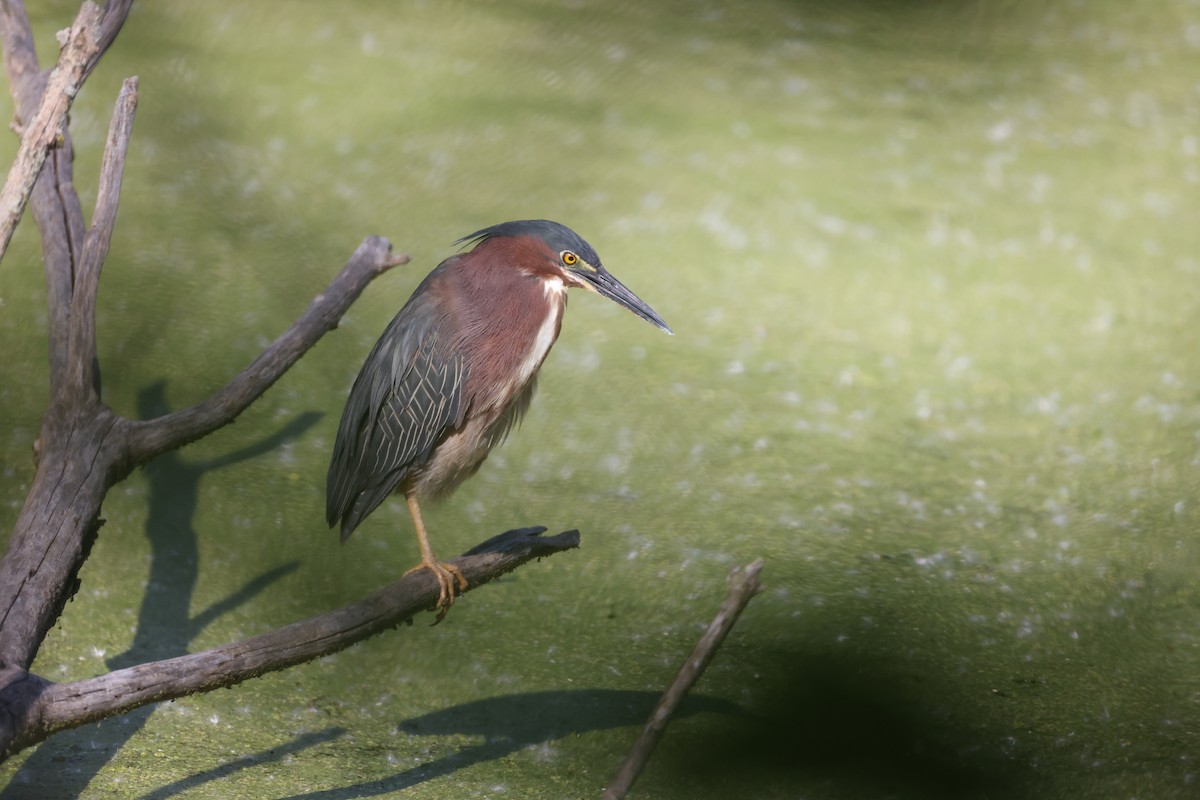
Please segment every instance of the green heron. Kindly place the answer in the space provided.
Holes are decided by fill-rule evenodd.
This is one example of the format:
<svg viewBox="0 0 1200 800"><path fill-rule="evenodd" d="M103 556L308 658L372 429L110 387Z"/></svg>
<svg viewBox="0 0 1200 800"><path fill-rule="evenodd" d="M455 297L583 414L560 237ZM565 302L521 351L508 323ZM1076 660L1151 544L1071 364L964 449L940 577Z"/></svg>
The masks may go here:
<svg viewBox="0 0 1200 800"><path fill-rule="evenodd" d="M439 620L453 601L455 582L461 591L468 585L459 567L436 559L421 516L419 500L446 496L475 473L489 453L524 415L534 394L537 372L559 334L569 286L599 293L669 333L669 326L645 303L606 270L592 247L573 230L549 220L522 220L495 225L464 237L455 244L475 243L473 250L447 258L424 279L372 348L346 400L327 477L327 519L331 527L339 521L342 541L393 492L403 493L412 516L421 554L421 563L408 572L428 568L439 583Z"/></svg>

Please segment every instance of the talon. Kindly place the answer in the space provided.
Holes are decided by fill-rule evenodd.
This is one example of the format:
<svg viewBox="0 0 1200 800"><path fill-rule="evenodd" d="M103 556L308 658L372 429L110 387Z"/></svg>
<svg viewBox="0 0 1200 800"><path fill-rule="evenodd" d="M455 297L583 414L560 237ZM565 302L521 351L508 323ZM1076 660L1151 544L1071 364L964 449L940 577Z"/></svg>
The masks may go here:
<svg viewBox="0 0 1200 800"><path fill-rule="evenodd" d="M452 563L439 561L435 558L418 564L404 573L404 576L423 569L427 569L432 572L439 585L439 597L436 606L438 613L435 624L443 619L456 597L454 589L456 582L460 593L466 590L468 583L460 568Z"/></svg>

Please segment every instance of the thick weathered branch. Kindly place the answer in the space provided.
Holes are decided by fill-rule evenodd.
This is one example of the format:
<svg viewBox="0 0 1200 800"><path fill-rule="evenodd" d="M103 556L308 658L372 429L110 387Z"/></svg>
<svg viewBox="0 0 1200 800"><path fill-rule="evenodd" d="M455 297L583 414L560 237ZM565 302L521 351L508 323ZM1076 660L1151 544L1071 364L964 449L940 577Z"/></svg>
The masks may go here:
<svg viewBox="0 0 1200 800"><path fill-rule="evenodd" d="M55 402L43 419L41 452L32 483L0 561L0 666L29 668L45 636L76 589L77 577L100 527L99 510L108 487L116 482L114 465L121 460L123 440L115 431L118 418L102 406L89 414L78 407Z"/></svg>
<svg viewBox="0 0 1200 800"><path fill-rule="evenodd" d="M656 707L634 746L601 796L601 800L620 800L625 797L663 735L668 723L686 694L698 679L750 600L763 589L758 579L764 562L759 559L744 568L735 568L730 576L727 596L717 614L689 657L684 663Z"/></svg>
<svg viewBox="0 0 1200 800"><path fill-rule="evenodd" d="M337 326L339 319L372 279L391 267L409 262L407 254L392 256L390 241L381 237L367 237L325 292L315 298L301 317L242 372L208 399L194 406L152 420L128 423L130 458L140 464L159 454L196 440L229 423L279 378L285 371L325 333Z"/></svg>
<svg viewBox="0 0 1200 800"><path fill-rule="evenodd" d="M68 112L83 80L89 63L93 63L101 51L99 37L101 10L89 0L83 4L62 48L58 62L47 83L39 109L33 117L24 121L20 148L0 195L0 260L4 255L50 149L64 138Z"/></svg>
<svg viewBox="0 0 1200 800"><path fill-rule="evenodd" d="M100 274L109 249L115 224L126 156L128 150L137 101L138 78L132 77L125 80L117 100L109 130L102 162L97 198L91 225L85 236L82 255L79 262L71 305L67 363L68 369L63 389L81 396L92 395L98 401L95 370L96 359L95 308Z"/></svg>
<svg viewBox="0 0 1200 800"><path fill-rule="evenodd" d="M13 683L12 696L0 692L0 708L8 717L21 719L25 724L15 730L15 738L3 741L4 725L0 721L0 753L10 754L55 732L126 712L142 705L233 685L242 681L336 652L375 634L409 621L420 611L434 609L440 588L429 571L416 571L352 605L237 642L193 654L124 669L77 682L54 684L33 676ZM463 570L471 590L527 562L579 546L579 534L575 530L543 538L544 527L514 530L490 539L453 562ZM29 704L13 708L10 699Z"/></svg>

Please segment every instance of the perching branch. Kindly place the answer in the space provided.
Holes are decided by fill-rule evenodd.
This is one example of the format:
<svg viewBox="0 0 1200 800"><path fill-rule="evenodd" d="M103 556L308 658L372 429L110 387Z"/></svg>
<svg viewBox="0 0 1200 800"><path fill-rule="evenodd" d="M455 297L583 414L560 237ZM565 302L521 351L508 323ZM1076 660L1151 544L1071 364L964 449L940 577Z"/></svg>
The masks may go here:
<svg viewBox="0 0 1200 800"><path fill-rule="evenodd" d="M684 663L654 710L635 744L610 783L601 796L601 800L623 800L665 732L667 725L684 697L707 667L715 653L751 599L763 589L758 579L764 562L759 559L744 568L734 568L729 579L729 588L725 601L690 656Z"/></svg>
<svg viewBox="0 0 1200 800"><path fill-rule="evenodd" d="M13 751L34 744L55 732L130 711L146 704L234 685L245 680L334 653L364 639L405 622L422 610L433 609L438 599L439 587L430 572L417 570L355 604L240 641L193 654L118 670L91 679L59 684L40 681L27 693L29 706L19 710L25 723L19 736L7 746ZM453 562L461 568L469 581L468 592L526 562L577 547L580 539L577 530L541 538L542 527L513 530L488 540Z"/></svg>

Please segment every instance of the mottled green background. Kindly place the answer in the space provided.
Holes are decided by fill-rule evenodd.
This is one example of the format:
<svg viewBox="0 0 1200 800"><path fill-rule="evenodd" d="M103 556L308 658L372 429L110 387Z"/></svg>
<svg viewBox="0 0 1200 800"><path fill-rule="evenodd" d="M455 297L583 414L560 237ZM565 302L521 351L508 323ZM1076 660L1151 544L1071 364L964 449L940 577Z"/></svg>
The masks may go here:
<svg viewBox="0 0 1200 800"><path fill-rule="evenodd" d="M244 366L320 292L365 235L384 234L415 261L378 279L335 331L234 425L137 473L114 490L79 593L47 640L35 668L62 681L229 641L352 601L411 566L417 551L401 504L385 504L344 547L323 523L324 472L344 393L380 329L456 237L501 220L549 215L583 233L611 269L673 324L672 339L597 297L576 295L526 424L452 500L426 515L440 552L449 556L509 527L581 528L584 546L465 597L438 628L419 623L301 668L64 734L0 767L0 798L594 798L721 599L729 567L765 557L765 584L635 787L641 798L1188 798L1200 793L1200 543L1200 7L1192 0L655 3L195 2L142 2L74 107L78 187L90 208L103 136L121 78L140 75L141 99L118 228L101 287L98 324L106 401L123 414L145 416L199 401ZM45 400L45 306L34 229L25 221L0 271L0 531L10 530L32 475L30 451ZM29 3L45 61L75 5Z"/></svg>

